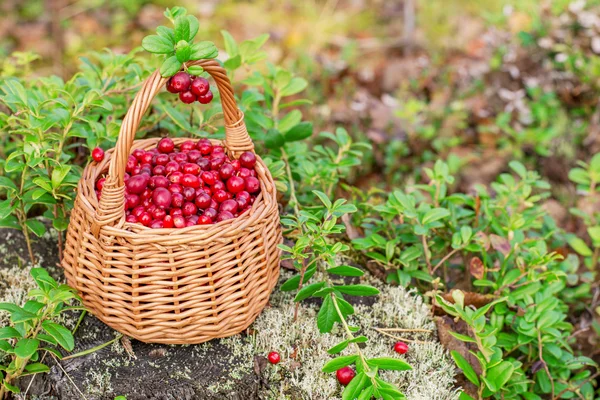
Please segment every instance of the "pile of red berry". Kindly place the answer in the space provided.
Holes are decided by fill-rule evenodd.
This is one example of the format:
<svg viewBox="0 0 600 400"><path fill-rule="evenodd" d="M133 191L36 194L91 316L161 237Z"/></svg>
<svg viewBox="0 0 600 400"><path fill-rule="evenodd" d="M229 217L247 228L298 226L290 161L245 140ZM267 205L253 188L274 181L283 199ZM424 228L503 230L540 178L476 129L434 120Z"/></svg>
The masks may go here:
<svg viewBox="0 0 600 400"><path fill-rule="evenodd" d="M178 93L181 101L186 104L190 104L197 100L202 104L207 104L211 102L213 98L213 94L210 90L210 85L208 80L202 77L195 77L185 72L181 71L170 78L167 82L166 87L169 92L174 93Z"/></svg>
<svg viewBox="0 0 600 400"><path fill-rule="evenodd" d="M188 226L210 224L238 217L252 206L260 190L260 184L255 172L256 156L251 152L243 152L238 159L232 160L226 155L222 146L214 145L207 139L202 139L198 142L186 141L176 150L174 142L169 138L164 138L159 141L157 148L146 151L137 149L130 155L126 166L125 183L126 189L125 200L126 222L139 223L152 228L180 228ZM97 194L99 199L105 178L100 178L96 184Z"/></svg>

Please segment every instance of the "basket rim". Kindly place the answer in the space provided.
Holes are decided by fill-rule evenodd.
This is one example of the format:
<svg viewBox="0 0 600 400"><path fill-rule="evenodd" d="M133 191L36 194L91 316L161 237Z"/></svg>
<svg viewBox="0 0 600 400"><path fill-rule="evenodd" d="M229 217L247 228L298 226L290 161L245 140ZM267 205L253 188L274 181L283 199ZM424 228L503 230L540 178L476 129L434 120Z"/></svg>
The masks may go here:
<svg viewBox="0 0 600 400"><path fill-rule="evenodd" d="M258 165L263 168L263 176L256 176L261 185L261 190L251 208L247 211L235 218L205 225L197 225L181 228L151 228L138 223L124 222L121 226L113 225L105 225L102 229L111 234L120 236L124 233L131 234L154 236L159 235L164 236L191 235L229 228L237 224L237 229L244 229L253 222L262 205L266 206L262 214L274 205L277 207L275 184L269 170L260 155L255 153ZM108 174L108 169L115 149L114 147L105 151L105 158L100 162L91 161L84 169L77 186L77 197L82 199L82 204L90 215L95 215L101 202L94 196L86 196L84 185L88 184L87 193L94 193L95 182L103 174ZM155 137L135 140L130 150L151 148L163 137ZM228 149L224 140L202 137L192 138L184 137L182 138L171 138L177 145L186 141L198 141L208 139L211 143L223 146L227 152Z"/></svg>

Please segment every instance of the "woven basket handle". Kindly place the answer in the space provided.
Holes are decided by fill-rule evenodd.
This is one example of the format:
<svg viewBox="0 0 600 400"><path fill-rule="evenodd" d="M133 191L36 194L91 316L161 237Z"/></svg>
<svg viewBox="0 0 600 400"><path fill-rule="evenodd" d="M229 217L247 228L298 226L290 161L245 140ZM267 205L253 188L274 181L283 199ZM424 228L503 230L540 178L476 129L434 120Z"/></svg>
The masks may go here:
<svg viewBox="0 0 600 400"><path fill-rule="evenodd" d="M142 87L135 97L122 123L118 139L110 162L108 174L103 189L96 216L93 217L92 232L97 236L102 226L117 223L122 224L124 220L124 178L126 165L136 133L142 118L148 109L152 101L164 86L168 79L162 77L157 69L144 83ZM224 68L215 60L199 60L186 63L187 67L195 65L200 66L213 77L220 94L225 123L225 145L230 155L237 158L243 151L254 151L254 146L248 134L243 118L243 113L238 109L231 83Z"/></svg>

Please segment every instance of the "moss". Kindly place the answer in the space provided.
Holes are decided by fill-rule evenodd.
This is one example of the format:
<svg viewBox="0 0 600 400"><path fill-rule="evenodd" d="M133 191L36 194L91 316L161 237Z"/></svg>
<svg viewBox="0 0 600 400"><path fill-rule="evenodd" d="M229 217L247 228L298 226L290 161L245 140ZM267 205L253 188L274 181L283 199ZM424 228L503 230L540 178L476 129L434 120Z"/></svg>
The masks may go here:
<svg viewBox="0 0 600 400"><path fill-rule="evenodd" d="M454 365L434 334L435 325L430 315L429 307L414 293L399 287L385 286L374 305L355 305L356 314L349 322L362 328L359 333L370 338L364 349L367 357L393 356L403 358L413 366L413 371L384 371L382 376L403 390L408 399L446 400L459 398L454 386ZM282 362L274 367L267 368L272 392L264 395L279 399L340 399L341 393L334 374L326 374L321 371L323 364L332 357L327 353L327 349L344 340L342 332L336 327L332 333L323 335L318 330L315 316L319 308L313 305L301 305L298 321L293 322L293 300L291 295L275 292L271 299L272 307L265 309L254 324L255 334L254 341L256 353L263 354L276 350L282 355ZM375 332L374 327L385 327L430 329L433 333L420 333L409 337L428 342L424 344L411 344L411 349L405 356L397 356L391 349L395 340ZM346 349L341 355L351 354L351 349Z"/></svg>

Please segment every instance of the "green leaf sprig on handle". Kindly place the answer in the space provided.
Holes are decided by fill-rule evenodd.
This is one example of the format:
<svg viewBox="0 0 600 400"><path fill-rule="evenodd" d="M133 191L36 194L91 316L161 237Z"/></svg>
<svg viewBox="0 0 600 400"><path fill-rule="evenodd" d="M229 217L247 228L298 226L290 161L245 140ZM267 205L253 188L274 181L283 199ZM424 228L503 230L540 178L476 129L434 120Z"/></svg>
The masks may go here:
<svg viewBox="0 0 600 400"><path fill-rule="evenodd" d="M179 7L174 7L165 11L164 16L173 23L173 28L162 26L157 27L157 34L146 36L142 41L142 47L147 51L164 58L160 69L161 76L166 77L172 76L179 71L186 62L195 60L215 58L219 53L213 42L205 41L194 43L194 39L199 29L199 21L194 15L187 15L186 9ZM186 69L191 75L198 75L202 73L203 69L197 65Z"/></svg>

